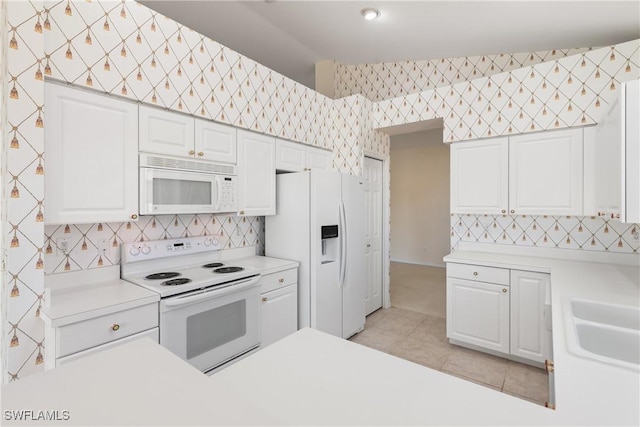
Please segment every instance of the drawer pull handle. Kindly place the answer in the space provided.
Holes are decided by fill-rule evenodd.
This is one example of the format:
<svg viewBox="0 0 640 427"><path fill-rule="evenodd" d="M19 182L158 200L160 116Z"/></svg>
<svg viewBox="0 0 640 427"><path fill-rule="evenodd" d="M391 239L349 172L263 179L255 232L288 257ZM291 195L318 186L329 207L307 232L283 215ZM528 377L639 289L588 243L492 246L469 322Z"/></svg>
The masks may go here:
<svg viewBox="0 0 640 427"><path fill-rule="evenodd" d="M506 293L507 291L506 287L505 289L504 287L502 290L503 293Z"/></svg>
<svg viewBox="0 0 640 427"><path fill-rule="evenodd" d="M478 276L478 272L473 272L474 277L475 276Z"/></svg>
<svg viewBox="0 0 640 427"><path fill-rule="evenodd" d="M120 329L120 325L118 324L113 324L111 328L114 331L118 331Z"/></svg>
<svg viewBox="0 0 640 427"><path fill-rule="evenodd" d="M265 302L269 299L267 297L262 297L262 302Z"/></svg>
<svg viewBox="0 0 640 427"><path fill-rule="evenodd" d="M279 281L279 283L284 283L284 278L280 278Z"/></svg>

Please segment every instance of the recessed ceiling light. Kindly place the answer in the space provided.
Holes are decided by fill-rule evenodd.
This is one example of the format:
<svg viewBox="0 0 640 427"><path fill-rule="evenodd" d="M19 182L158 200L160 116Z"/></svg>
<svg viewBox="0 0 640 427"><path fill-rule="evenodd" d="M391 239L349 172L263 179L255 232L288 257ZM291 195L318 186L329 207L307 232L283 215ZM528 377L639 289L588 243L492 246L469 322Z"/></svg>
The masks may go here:
<svg viewBox="0 0 640 427"><path fill-rule="evenodd" d="M361 10L361 13L365 20L369 20L368 21L377 19L381 16L381 12L379 10L372 8L365 8Z"/></svg>

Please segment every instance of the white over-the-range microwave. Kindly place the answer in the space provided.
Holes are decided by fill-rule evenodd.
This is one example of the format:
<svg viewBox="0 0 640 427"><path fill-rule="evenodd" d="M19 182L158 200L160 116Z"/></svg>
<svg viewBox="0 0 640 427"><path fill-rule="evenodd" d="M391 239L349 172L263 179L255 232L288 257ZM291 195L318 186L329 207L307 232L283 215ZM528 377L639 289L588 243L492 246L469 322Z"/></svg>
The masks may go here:
<svg viewBox="0 0 640 427"><path fill-rule="evenodd" d="M237 210L236 166L195 160L184 159L161 155L140 153L139 164L139 211L141 215L181 214L200 213L214 213L233 212Z"/></svg>

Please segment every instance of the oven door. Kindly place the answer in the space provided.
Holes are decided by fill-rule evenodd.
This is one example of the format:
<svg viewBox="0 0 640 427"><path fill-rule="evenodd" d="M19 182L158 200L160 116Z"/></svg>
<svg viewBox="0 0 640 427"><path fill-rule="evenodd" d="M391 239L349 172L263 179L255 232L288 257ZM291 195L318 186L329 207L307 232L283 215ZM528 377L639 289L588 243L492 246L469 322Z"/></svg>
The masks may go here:
<svg viewBox="0 0 640 427"><path fill-rule="evenodd" d="M160 302L160 344L191 364L203 372L210 370L258 346L261 338L260 309L260 275L232 282L229 284L165 299Z"/></svg>
<svg viewBox="0 0 640 427"><path fill-rule="evenodd" d="M140 214L144 215L159 214L170 214L214 212L218 203L217 197L220 193L220 185L216 180L216 175L212 174L150 168L142 167L140 171Z"/></svg>

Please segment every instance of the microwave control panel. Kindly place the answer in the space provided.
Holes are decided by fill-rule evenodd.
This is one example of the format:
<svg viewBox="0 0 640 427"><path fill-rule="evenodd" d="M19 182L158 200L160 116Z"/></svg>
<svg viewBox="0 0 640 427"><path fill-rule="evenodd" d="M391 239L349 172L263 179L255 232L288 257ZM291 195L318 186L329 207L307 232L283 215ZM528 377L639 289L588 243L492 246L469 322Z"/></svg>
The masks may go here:
<svg viewBox="0 0 640 427"><path fill-rule="evenodd" d="M229 212L237 210L236 180L236 176L219 176L220 191L219 196L221 199L219 203L219 207L218 211L223 212Z"/></svg>

